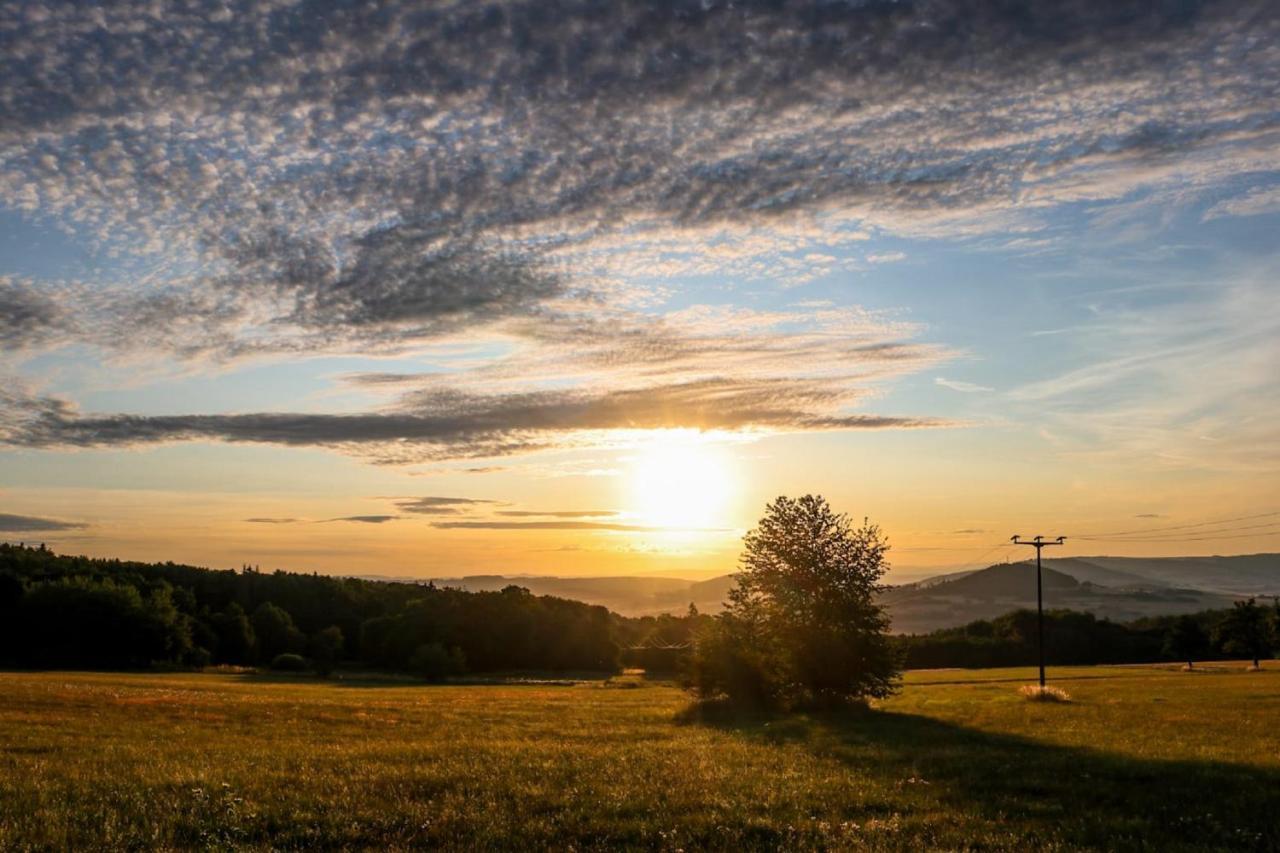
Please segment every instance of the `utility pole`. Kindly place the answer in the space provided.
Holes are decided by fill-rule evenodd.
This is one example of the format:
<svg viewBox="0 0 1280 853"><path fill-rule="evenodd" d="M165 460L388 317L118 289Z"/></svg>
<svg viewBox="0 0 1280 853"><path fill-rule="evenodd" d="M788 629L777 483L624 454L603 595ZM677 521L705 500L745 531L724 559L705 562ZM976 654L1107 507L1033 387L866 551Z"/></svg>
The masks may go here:
<svg viewBox="0 0 1280 853"><path fill-rule="evenodd" d="M1039 681L1040 688L1043 692L1045 686L1044 631L1042 596L1042 581L1041 552L1043 547L1058 545L1062 545L1066 538L1060 535L1054 540L1047 540L1042 536L1038 535L1030 540L1022 540L1020 535L1015 535L1010 538L1013 544L1030 546L1036 548L1038 637Z"/></svg>

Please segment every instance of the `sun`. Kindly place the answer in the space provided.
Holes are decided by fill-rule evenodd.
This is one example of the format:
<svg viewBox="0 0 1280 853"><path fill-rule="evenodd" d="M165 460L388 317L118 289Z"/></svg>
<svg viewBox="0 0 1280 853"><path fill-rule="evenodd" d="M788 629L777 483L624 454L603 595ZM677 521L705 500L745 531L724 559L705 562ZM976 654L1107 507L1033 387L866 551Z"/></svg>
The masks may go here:
<svg viewBox="0 0 1280 853"><path fill-rule="evenodd" d="M673 528L704 528L721 523L733 489L732 467L725 448L710 441L701 433L680 430L658 434L643 445L633 463L631 474L632 509L639 520L650 525Z"/></svg>

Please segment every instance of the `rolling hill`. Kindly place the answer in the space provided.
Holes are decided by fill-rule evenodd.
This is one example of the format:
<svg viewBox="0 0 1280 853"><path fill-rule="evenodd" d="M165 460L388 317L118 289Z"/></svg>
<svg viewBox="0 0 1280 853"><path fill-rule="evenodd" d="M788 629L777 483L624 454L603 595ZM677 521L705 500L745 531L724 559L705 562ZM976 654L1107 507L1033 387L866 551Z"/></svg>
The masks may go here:
<svg viewBox="0 0 1280 853"><path fill-rule="evenodd" d="M1022 562L996 565L980 571L891 588L881 598L890 613L895 632L918 633L964 624L974 620L992 618L1019 608L1035 608L1036 600L1034 563ZM1044 603L1046 608L1079 610L1121 622L1144 617L1228 607L1236 596L1219 592L1180 587L1161 581L1151 581L1104 567L1097 569L1086 561L1058 560L1044 566ZM1112 586L1080 576L1106 578Z"/></svg>

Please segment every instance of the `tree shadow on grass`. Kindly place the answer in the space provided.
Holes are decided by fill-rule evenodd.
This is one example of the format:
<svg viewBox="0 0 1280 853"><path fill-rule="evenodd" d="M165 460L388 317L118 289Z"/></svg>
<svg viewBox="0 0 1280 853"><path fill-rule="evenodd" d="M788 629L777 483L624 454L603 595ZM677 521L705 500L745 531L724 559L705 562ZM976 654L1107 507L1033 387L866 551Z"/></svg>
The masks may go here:
<svg viewBox="0 0 1280 853"><path fill-rule="evenodd" d="M694 706L680 716L680 722L711 727L769 743L802 745L821 758L834 759L894 790L906 785L925 785L931 799L963 825L978 821L1012 835L1010 846L1059 846L1152 850L1195 849L1280 850L1280 822L1276 810L1280 781L1279 771L1215 761L1143 759L1084 748L1055 745L1024 737L980 731L920 715L862 709L789 714L738 711L720 704Z"/></svg>

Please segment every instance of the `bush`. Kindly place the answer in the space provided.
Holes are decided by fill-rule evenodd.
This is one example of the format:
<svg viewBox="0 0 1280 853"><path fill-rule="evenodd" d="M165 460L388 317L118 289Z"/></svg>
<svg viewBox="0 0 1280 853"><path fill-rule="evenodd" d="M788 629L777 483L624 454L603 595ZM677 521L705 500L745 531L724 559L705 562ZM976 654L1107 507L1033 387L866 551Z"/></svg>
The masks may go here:
<svg viewBox="0 0 1280 853"><path fill-rule="evenodd" d="M463 654L458 648L446 649L444 645L438 642L419 645L410 658L409 667L412 672L427 681L440 681L450 676L465 672L465 663Z"/></svg>
<svg viewBox="0 0 1280 853"><path fill-rule="evenodd" d="M270 665L270 669L278 671L295 672L306 671L308 668L306 659L299 654L291 653L281 653L273 658Z"/></svg>
<svg viewBox="0 0 1280 853"><path fill-rule="evenodd" d="M725 697L740 705L762 707L772 704L785 691L781 676L783 668L779 661L768 659L751 640L741 623L726 615L702 629L696 637L694 653L688 658L685 683L703 698L710 699Z"/></svg>

